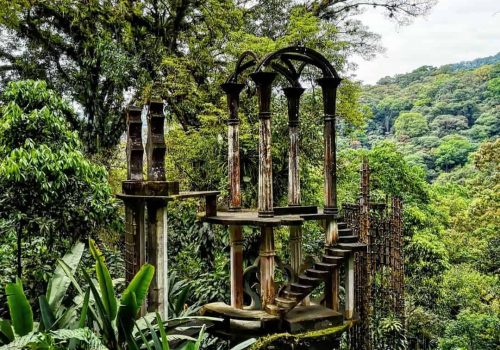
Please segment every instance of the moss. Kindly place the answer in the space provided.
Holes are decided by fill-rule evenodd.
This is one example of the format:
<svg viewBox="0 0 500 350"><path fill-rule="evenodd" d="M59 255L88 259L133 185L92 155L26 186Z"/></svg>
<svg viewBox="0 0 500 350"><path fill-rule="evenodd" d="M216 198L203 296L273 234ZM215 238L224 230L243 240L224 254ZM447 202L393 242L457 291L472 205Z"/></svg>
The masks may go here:
<svg viewBox="0 0 500 350"><path fill-rule="evenodd" d="M328 328L324 329L301 333L297 334L281 333L275 334L260 338L250 349L253 350L262 350L271 345L279 345L275 343L279 343L296 344L298 345L305 340L310 341L314 339L320 340L321 338L330 337L334 337L339 336L349 328L352 326L352 322L346 322L342 325Z"/></svg>

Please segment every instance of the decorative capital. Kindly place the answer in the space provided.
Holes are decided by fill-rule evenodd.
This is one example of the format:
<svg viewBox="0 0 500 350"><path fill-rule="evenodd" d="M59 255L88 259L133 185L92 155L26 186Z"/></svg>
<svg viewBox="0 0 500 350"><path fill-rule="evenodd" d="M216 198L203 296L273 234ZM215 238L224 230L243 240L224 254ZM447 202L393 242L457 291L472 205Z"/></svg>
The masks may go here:
<svg viewBox="0 0 500 350"><path fill-rule="evenodd" d="M220 85L221 89L229 96L238 96L241 92L245 86L245 84L234 83L228 82L230 83L224 83Z"/></svg>
<svg viewBox="0 0 500 350"><path fill-rule="evenodd" d="M257 86L268 86L272 84L277 75L277 73L273 72L258 72L250 74L251 79L255 82Z"/></svg>
<svg viewBox="0 0 500 350"><path fill-rule="evenodd" d="M334 88L334 89L338 87L342 80L343 79L332 77L324 77L316 80L317 83L323 88Z"/></svg>

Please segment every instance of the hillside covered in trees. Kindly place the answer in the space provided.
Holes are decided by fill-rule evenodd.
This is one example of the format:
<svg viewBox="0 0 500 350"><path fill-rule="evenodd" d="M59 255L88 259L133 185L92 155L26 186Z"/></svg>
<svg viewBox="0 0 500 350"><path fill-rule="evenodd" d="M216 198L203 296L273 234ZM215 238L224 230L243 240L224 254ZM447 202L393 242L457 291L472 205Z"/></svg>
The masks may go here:
<svg viewBox="0 0 500 350"><path fill-rule="evenodd" d="M409 165L426 180L425 190L427 198L407 212L407 218L421 223L406 231L407 323L414 346L426 347L438 343L442 349L493 349L498 346L499 322L499 283L500 239L498 234L500 211L499 181L500 159L500 54L491 57L439 67L423 66L409 73L381 79L376 85L363 87L362 100L374 113L363 136L364 146L369 147L388 141L394 144ZM406 203L411 208L415 202L411 200Z"/></svg>

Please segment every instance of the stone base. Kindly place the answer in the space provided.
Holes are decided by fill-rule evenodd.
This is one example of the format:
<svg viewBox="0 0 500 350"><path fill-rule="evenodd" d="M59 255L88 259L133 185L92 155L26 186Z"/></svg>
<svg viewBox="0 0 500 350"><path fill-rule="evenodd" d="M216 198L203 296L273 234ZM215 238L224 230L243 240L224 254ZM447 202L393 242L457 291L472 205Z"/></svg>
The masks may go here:
<svg viewBox="0 0 500 350"><path fill-rule="evenodd" d="M343 324L343 315L340 313L316 304L312 304L308 306L297 306L285 315L283 322L284 331L294 334L295 333L301 333L309 331L325 329L331 327Z"/></svg>

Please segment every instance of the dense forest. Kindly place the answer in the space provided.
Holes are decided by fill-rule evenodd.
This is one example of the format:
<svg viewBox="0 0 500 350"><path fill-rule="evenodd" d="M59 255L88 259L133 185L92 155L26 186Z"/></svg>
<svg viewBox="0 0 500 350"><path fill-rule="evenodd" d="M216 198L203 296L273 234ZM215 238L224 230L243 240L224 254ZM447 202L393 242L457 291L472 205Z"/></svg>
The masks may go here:
<svg viewBox="0 0 500 350"><path fill-rule="evenodd" d="M439 67L423 66L409 73L381 79L376 85L363 87L362 101L374 112L363 136L363 145L371 147L383 140L390 140L402 154L407 164L416 166L425 180L426 201L416 207L412 215L420 221L420 227L407 232L406 259L409 335L426 344L439 341L439 346L444 349L473 348L492 349L498 346L499 306L498 302L500 247L499 233L499 203L500 61L500 54L491 57ZM482 334L477 339L471 334Z"/></svg>
<svg viewBox="0 0 500 350"><path fill-rule="evenodd" d="M117 349L145 347L144 333L152 336L164 321L157 315L131 329L153 274L150 264L142 268L135 283L124 283L123 203L115 197L126 177L124 109L130 104L141 105L154 96L166 101L167 180L178 180L183 190L220 190L219 208L228 206L226 98L220 88L243 51L251 50L261 57L268 52L291 45L306 45L324 54L344 79L339 89L337 114L339 203L357 202L362 158L370 161L373 201L384 202L391 194L404 199L405 318L400 320L389 314L373 323L379 340L373 348L383 350L383 337L399 337L401 349L488 350L500 347L500 236L500 136L500 55L438 67L424 66L412 72L382 79L374 86L364 86L347 74L353 69L353 54L369 59L381 51L380 38L360 21L356 15L375 7L385 11L389 20L405 23L428 12L436 2L432 0L239 1L34 1L0 0L0 256L0 345L10 349L32 348L37 349ZM228 231L195 220L201 203L191 200L169 205L169 317L193 317L206 302L229 300ZM323 196L322 94L314 82L315 70L306 70L302 84L310 87L301 98L300 178L303 204L322 205ZM243 207L255 207L258 170L258 122L254 86L249 84L242 95L240 135L242 195ZM273 184L275 205L286 205L288 148L286 100L279 88L273 93ZM306 262L314 261L324 247L323 228L305 224L303 244ZM202 330L184 342L185 349L227 349L227 345ZM245 229L245 266L251 265L258 254L258 230ZM278 256L287 262L288 230L278 231L276 245ZM167 335L158 332L153 349L163 349L179 330L172 326Z"/></svg>

